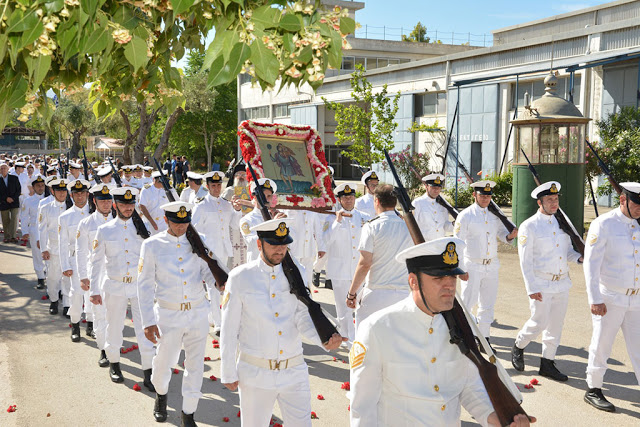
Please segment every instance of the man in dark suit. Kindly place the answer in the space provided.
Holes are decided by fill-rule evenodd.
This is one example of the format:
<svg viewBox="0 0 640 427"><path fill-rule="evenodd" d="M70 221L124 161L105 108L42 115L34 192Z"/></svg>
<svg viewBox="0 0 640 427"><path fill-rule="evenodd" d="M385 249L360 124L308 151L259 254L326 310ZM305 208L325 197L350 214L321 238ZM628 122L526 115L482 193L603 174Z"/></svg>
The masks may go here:
<svg viewBox="0 0 640 427"><path fill-rule="evenodd" d="M4 243L13 242L18 243L16 236L19 214L19 197L21 193L21 187L18 176L13 175L9 175L9 166L4 163L0 165L0 210L4 232Z"/></svg>

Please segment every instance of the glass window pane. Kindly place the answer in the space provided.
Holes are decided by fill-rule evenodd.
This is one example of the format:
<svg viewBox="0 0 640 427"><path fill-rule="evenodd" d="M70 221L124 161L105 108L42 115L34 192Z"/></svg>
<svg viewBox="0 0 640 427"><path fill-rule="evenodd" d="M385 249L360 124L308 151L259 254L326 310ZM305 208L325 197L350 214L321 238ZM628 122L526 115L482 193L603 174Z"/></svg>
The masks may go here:
<svg viewBox="0 0 640 427"><path fill-rule="evenodd" d="M574 78L574 85L573 94L574 98L573 101L575 105L579 105L580 100L581 82L581 77L576 75ZM568 96L567 99L569 99Z"/></svg>
<svg viewBox="0 0 640 427"><path fill-rule="evenodd" d="M540 125L533 125L532 128L532 152L531 159L532 163L540 163Z"/></svg>
<svg viewBox="0 0 640 427"><path fill-rule="evenodd" d="M437 96L437 114L442 115L446 115L447 112L446 107L446 93L438 93Z"/></svg>
<svg viewBox="0 0 640 427"><path fill-rule="evenodd" d="M544 95L545 91L544 90L545 88L543 80L539 80L534 82L529 91L531 98L530 96L531 101L535 100L539 98Z"/></svg>
<svg viewBox="0 0 640 427"><path fill-rule="evenodd" d="M554 125L542 125L540 140L540 149L541 159L540 163L558 163L559 159L558 154L558 126Z"/></svg>
<svg viewBox="0 0 640 427"><path fill-rule="evenodd" d="M567 163L569 160L569 141L568 128L565 126L558 126L558 159L559 157L558 163Z"/></svg>
<svg viewBox="0 0 640 427"><path fill-rule="evenodd" d="M386 67L388 64L388 59L384 58L378 58L378 68Z"/></svg>
<svg viewBox="0 0 640 427"><path fill-rule="evenodd" d="M368 70L374 69L378 68L377 62L377 58L366 58L366 66Z"/></svg>
<svg viewBox="0 0 640 427"><path fill-rule="evenodd" d="M532 131L530 126L520 126L518 132L518 136L519 146L517 147L518 151L518 157L521 153L521 149L525 152L532 162L535 162L532 158ZM522 158L519 161L519 163L526 163L526 159Z"/></svg>
<svg viewBox="0 0 640 427"><path fill-rule="evenodd" d="M569 147L569 163L582 163L584 158L583 152L584 146L582 143L582 131L583 125L576 125L570 127Z"/></svg>
<svg viewBox="0 0 640 427"><path fill-rule="evenodd" d="M367 69L366 64L366 59L363 57L355 57L355 65L361 65L365 70Z"/></svg>
<svg viewBox="0 0 640 427"><path fill-rule="evenodd" d="M423 115L436 115L437 111L437 93L426 93L423 98Z"/></svg>
<svg viewBox="0 0 640 427"><path fill-rule="evenodd" d="M399 64L399 60L397 59L389 59L388 62L389 65L392 65Z"/></svg>
<svg viewBox="0 0 640 427"><path fill-rule="evenodd" d="M354 57L343 57L342 68L340 69L347 70L354 70L355 62Z"/></svg>

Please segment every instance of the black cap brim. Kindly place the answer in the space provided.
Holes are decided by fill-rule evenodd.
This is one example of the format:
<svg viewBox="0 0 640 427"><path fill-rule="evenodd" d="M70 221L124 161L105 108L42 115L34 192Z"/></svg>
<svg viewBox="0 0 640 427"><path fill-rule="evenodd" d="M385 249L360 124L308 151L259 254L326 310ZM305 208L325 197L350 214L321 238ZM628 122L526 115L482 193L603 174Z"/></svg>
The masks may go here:
<svg viewBox="0 0 640 427"><path fill-rule="evenodd" d="M431 269L425 268L419 269L419 271L430 276L441 277L463 275L467 273L460 267L457 267L452 269Z"/></svg>
<svg viewBox="0 0 640 427"><path fill-rule="evenodd" d="M287 245L293 242L293 237L292 239L291 235L287 235L285 238L281 238L261 237L262 240L271 245Z"/></svg>

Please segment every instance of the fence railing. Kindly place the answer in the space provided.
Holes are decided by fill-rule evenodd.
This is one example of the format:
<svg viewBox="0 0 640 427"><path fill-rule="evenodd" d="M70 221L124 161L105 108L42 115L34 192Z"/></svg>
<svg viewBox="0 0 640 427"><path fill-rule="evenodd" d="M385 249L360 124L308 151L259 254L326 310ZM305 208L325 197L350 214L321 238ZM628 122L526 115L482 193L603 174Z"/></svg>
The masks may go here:
<svg viewBox="0 0 640 427"><path fill-rule="evenodd" d="M429 37L431 43L439 41L444 44L461 45L466 44L472 46L481 46L483 47L492 46L494 37L490 34L479 34L467 33L449 32L434 30L426 30L426 37ZM409 37L414 27L400 27L374 26L366 24L362 24L362 26L355 31L355 37L359 38L396 41L402 41L402 35Z"/></svg>

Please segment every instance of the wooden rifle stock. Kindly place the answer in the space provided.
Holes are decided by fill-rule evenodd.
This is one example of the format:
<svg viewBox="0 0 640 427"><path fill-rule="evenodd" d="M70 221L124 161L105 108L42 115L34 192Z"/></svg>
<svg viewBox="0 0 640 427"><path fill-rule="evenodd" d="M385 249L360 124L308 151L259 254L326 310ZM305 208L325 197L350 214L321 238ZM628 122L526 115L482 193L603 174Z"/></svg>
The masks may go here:
<svg viewBox="0 0 640 427"><path fill-rule="evenodd" d="M286 278L290 286L290 292L300 301L306 306L315 328L322 342L327 343L334 333L338 333L337 329L325 315L322 311L321 305L311 298L308 290L304 285L304 281L288 250L281 263ZM264 220L267 221L272 219L263 190L263 186L259 182L258 178L251 164L247 161L247 165L251 175L256 185L254 195L257 201Z"/></svg>
<svg viewBox="0 0 640 427"><path fill-rule="evenodd" d="M222 269L216 260L212 257L212 253L204 244L199 234L190 221L185 235L191 246L194 253L199 257L206 262L216 282L215 286L219 291L223 291L228 278L228 273ZM176 200L170 188L165 176L156 159L154 157L154 161L161 175L160 179L167 197L170 202L175 202Z"/></svg>
<svg viewBox="0 0 640 427"><path fill-rule="evenodd" d="M448 325L451 337L450 343L457 345L462 353L476 366L493 406L502 426L509 426L517 414L527 414L499 377L497 369L493 364L485 359L480 352L473 332L467 321L462 307L456 297L452 309L441 313ZM385 149L387 161L397 184L397 188L401 193L398 198L404 211L403 217L413 241L416 245L426 242L411 211L411 205L406 203L408 196Z"/></svg>

